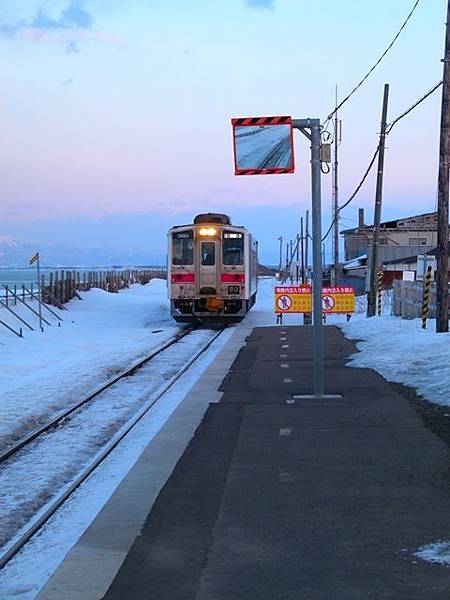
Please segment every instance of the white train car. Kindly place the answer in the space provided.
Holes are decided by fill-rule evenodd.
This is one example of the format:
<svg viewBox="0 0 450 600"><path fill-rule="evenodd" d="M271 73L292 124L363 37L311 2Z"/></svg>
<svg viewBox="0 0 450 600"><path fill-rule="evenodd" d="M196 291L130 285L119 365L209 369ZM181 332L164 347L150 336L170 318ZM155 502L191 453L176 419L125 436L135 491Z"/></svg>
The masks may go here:
<svg viewBox="0 0 450 600"><path fill-rule="evenodd" d="M242 320L255 302L257 291L258 243L244 227L232 225L229 216L221 214L207 213L196 216L192 224L172 227L168 233L168 294L170 301L171 314L177 322L195 322L207 320L236 321Z"/></svg>

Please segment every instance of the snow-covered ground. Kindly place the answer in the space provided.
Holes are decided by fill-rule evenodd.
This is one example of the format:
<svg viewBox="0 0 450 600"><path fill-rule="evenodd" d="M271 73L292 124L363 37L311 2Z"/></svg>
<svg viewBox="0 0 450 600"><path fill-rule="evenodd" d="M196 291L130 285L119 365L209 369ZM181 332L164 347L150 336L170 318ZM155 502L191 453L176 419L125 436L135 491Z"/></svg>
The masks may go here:
<svg viewBox="0 0 450 600"><path fill-rule="evenodd" d="M10 440L21 436L39 422L47 420L48 415L59 411L90 391L172 336L180 327L171 319L167 306L166 281L155 279L145 286L136 284L118 294L113 294L97 289L81 293L83 300L74 299L68 305L68 311L57 311L64 320L59 328L56 319L44 310L43 315L52 323L52 327L44 326L44 334L39 331L37 318L23 306L14 307L15 311L34 327L35 332L24 328L24 338L18 338L0 325L0 356L1 368L0 391L0 448L4 447ZM18 321L6 309L0 309L0 319L17 328Z"/></svg>
<svg viewBox="0 0 450 600"><path fill-rule="evenodd" d="M2 377L0 383L0 449L14 437L31 428L33 424L77 399L173 335L180 327L170 318L164 280L152 280L147 286L136 285L115 295L94 289L82 295L83 300L72 300L62 315L64 321L61 327L46 327L44 333L27 331L21 340L0 327L0 355ZM33 599L73 544L77 541L139 456L142 450L163 425L233 332L233 327L167 395L163 404L157 404L98 471L86 482L52 520L0 574L0 599ZM450 377L450 334L434 334L434 321L429 322L427 330L422 331L420 319L409 321L389 316L390 305L387 297L383 316L365 320L365 300L357 299L357 312L348 324L344 315L327 317L327 323L339 325L348 337L357 340L358 352L351 359L351 366L372 367L388 379L415 387L427 400L450 405L446 390ZM29 472L26 461L3 470L0 481L5 500L0 506L0 532L5 538L7 523L18 522L29 500L24 490L21 502L13 500L13 489L5 487L9 468L17 469L13 479L18 485L26 482ZM260 280L257 303L240 327L275 325L273 292L274 280L265 278ZM128 394L120 393L111 399L119 414L127 415L130 407L125 400ZM284 315L284 325L299 325L302 321L301 315ZM161 379L155 381L154 390L168 374L163 369L175 367L170 359L160 370ZM108 403L91 418L93 423L108 412ZM73 421L73 429L81 420L90 418L88 411ZM87 448L95 444L95 436L83 442ZM5 309L0 309L0 319L8 320ZM64 448L66 432L57 443ZM51 464L42 453L41 464ZM427 558L433 552L428 548L422 557ZM46 494L51 487L51 476L48 477ZM63 467L53 464L53 473ZM195 348L187 346L187 355ZM106 420L106 433L111 422Z"/></svg>
<svg viewBox="0 0 450 600"><path fill-rule="evenodd" d="M360 312L347 323L338 323L347 337L356 341L359 352L352 357L350 366L373 368L390 381L405 384L414 388L427 400L442 405L450 405L450 333L435 334L435 320L429 320L426 329L422 329L421 319L406 320L398 317L390 316L390 298L386 303L383 317L365 318L365 299L361 298L358 308Z"/></svg>

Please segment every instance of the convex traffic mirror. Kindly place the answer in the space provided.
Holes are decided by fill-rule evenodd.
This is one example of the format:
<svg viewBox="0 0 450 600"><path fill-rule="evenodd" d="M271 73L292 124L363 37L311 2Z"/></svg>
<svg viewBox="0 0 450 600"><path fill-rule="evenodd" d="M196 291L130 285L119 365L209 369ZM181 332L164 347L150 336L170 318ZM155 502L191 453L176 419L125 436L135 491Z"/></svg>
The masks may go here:
<svg viewBox="0 0 450 600"><path fill-rule="evenodd" d="M294 172L294 160L292 126L292 117L249 117L232 119L235 167L235 175L284 173Z"/></svg>

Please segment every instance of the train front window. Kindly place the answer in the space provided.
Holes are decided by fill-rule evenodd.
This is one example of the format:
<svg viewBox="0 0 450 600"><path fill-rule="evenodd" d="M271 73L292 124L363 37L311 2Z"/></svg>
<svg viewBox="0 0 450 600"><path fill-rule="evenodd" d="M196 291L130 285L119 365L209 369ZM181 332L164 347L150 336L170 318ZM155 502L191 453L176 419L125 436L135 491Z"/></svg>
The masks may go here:
<svg viewBox="0 0 450 600"><path fill-rule="evenodd" d="M223 237L223 248L222 265L243 265L244 251L244 238L242 233L234 232L224 232Z"/></svg>
<svg viewBox="0 0 450 600"><path fill-rule="evenodd" d="M173 232L172 241L172 265L193 265L194 261L194 250L193 231Z"/></svg>
<svg viewBox="0 0 450 600"><path fill-rule="evenodd" d="M210 242L202 241L201 244L201 262L202 266L215 266L215 242Z"/></svg>

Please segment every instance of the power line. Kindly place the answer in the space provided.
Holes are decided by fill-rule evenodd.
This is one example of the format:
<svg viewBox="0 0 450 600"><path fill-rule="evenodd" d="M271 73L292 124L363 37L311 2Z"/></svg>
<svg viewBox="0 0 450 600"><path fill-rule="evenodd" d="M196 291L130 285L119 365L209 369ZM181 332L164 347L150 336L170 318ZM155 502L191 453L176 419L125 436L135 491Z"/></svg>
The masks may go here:
<svg viewBox="0 0 450 600"><path fill-rule="evenodd" d="M368 78L375 69L380 63L394 45L401 33L412 16L414 12L420 1L421 0L416 0L414 4L407 17L391 42L376 62L367 73L363 78L353 89L329 115L328 114L327 121L328 121L332 118L336 111L338 111L350 98Z"/></svg>
<svg viewBox="0 0 450 600"><path fill-rule="evenodd" d="M390 123L388 125L386 133L389 134L395 124L408 114L426 99L435 91L442 85L443 81L442 80L436 84L431 89L412 105L406 110L402 113Z"/></svg>
<svg viewBox="0 0 450 600"><path fill-rule="evenodd" d="M412 105L389 124L386 131L386 136L390 133L394 125L404 117L410 113L442 85L442 80L436 84ZM362 179L352 195L342 206L338 208L337 215L347 206L348 206L358 193L367 177L374 163L379 151L379 145L377 148ZM334 217L326 234L323 236L322 241L326 239L332 230L336 217Z"/></svg>
<svg viewBox="0 0 450 600"><path fill-rule="evenodd" d="M350 204L357 194L361 188L365 181L372 167L379 152L379 145L378 145L374 154L361 180L353 193L347 201L343 205L338 208L337 214L340 212ZM323 242L328 236L332 230L334 225L335 219L337 215L333 218L333 219L331 224L325 235L322 239Z"/></svg>

